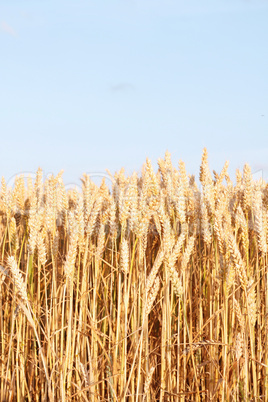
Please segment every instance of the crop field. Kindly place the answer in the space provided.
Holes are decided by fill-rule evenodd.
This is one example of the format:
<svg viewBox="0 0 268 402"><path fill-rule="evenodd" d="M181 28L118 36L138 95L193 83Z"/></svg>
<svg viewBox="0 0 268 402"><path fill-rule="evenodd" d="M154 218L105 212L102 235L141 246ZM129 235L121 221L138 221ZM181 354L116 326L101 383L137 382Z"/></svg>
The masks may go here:
<svg viewBox="0 0 268 402"><path fill-rule="evenodd" d="M268 184L261 179L254 182L250 167L246 164L242 172L237 171L235 183L230 179L227 162L220 173L210 172L207 152L204 148L199 178L189 175L182 160L174 167L168 152L158 162L158 171L154 171L150 159L145 162L140 175L126 176L123 169L109 178L112 184L108 186L104 180L98 187L87 175L83 175L81 189L66 189L61 173L43 180L41 168L37 172L35 179L19 176L11 189L2 178L0 197L0 270L0 398L1 402L18 401L132 401L268 401L268 275L267 264Z"/></svg>

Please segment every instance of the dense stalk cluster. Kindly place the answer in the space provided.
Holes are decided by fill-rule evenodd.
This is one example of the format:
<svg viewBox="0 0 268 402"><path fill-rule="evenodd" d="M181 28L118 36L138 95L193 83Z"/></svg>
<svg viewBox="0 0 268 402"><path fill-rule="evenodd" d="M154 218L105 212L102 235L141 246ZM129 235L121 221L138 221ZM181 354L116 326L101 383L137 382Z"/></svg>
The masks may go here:
<svg viewBox="0 0 268 402"><path fill-rule="evenodd" d="M228 162L219 174L210 172L206 148L202 157L199 181L187 175L184 163L180 161L176 170L168 152L158 162L158 172L154 171L149 159L144 164L141 175L126 176L123 169L110 178L111 184L103 182L98 187L87 175L83 176L81 189L67 189L64 185L61 172L44 180L40 168L34 179L18 175L11 189L2 178L0 198L1 259L0 286L0 401L44 400L53 401L198 401L213 400L222 401L257 400L268 401L268 283L267 260L268 186L262 179L254 182L249 165L236 175L236 184L228 176Z"/></svg>

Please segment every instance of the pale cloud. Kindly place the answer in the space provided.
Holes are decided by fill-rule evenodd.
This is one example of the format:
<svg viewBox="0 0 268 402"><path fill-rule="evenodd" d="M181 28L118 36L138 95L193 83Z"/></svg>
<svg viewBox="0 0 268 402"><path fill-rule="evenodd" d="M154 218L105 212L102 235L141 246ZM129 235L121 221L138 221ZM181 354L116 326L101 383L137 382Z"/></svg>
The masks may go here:
<svg viewBox="0 0 268 402"><path fill-rule="evenodd" d="M34 15L30 13L25 11L21 11L20 14L20 15L25 21L32 22L34 18L33 16Z"/></svg>
<svg viewBox="0 0 268 402"><path fill-rule="evenodd" d="M116 85L111 86L111 91L114 92L121 92L128 91L134 89L134 86L132 84L125 82L121 82L123 83L114 84Z"/></svg>
<svg viewBox="0 0 268 402"><path fill-rule="evenodd" d="M14 37L17 36L17 35L14 29L8 24L4 21L1 21L0 26L1 31L6 33Z"/></svg>

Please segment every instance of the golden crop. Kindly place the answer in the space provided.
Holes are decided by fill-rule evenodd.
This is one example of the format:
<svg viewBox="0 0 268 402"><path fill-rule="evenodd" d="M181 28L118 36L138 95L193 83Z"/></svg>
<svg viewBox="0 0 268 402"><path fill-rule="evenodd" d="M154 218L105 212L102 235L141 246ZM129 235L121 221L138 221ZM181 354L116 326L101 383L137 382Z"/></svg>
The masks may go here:
<svg viewBox="0 0 268 402"><path fill-rule="evenodd" d="M112 177L112 189L103 182L97 187L86 174L82 179L82 191L65 189L61 173L42 181L42 171L38 170L35 181L18 176L13 189L8 188L3 178L0 196L1 269L0 276L0 349L0 401L7 401L213 401L268 400L268 283L267 260L268 185L262 180L253 181L249 165L245 165L243 173L237 172L235 185L229 178L227 162L220 174L211 175L205 148L200 169L200 189L193 176L186 175L184 163L180 161L177 169L172 166L169 153L158 161L159 168L156 174L149 160L145 163L140 177L136 174L126 178L123 169Z"/></svg>

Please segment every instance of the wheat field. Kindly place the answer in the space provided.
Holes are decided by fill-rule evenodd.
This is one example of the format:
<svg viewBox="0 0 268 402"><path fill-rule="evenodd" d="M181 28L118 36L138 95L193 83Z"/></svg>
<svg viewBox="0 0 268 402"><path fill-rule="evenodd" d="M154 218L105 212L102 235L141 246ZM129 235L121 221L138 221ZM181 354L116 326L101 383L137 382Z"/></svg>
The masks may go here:
<svg viewBox="0 0 268 402"><path fill-rule="evenodd" d="M2 177L0 200L1 263L0 280L0 377L0 401L100 401L268 401L268 288L267 256L268 186L263 180L253 181L250 167L246 164L242 172L237 171L235 184L230 180L227 162L220 173L210 172L207 152L204 148L198 180L187 174L184 163L180 161L177 168L172 166L170 153L158 161L158 172L154 171L150 159L145 162L140 175L125 176L123 169L110 178L112 185L108 186L104 181L97 187L86 174L82 178L82 190L65 188L61 172L44 180L40 168L34 180L19 175L10 189Z"/></svg>

